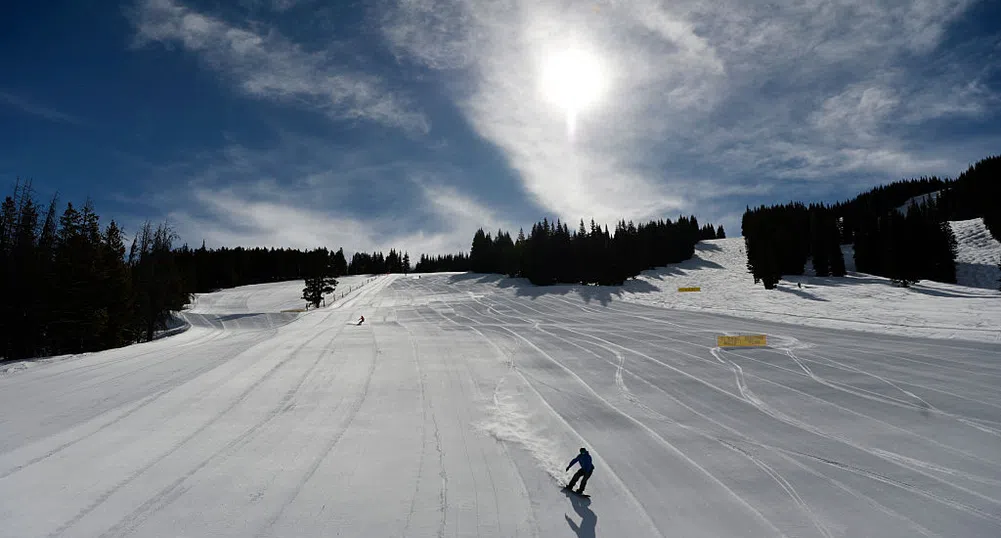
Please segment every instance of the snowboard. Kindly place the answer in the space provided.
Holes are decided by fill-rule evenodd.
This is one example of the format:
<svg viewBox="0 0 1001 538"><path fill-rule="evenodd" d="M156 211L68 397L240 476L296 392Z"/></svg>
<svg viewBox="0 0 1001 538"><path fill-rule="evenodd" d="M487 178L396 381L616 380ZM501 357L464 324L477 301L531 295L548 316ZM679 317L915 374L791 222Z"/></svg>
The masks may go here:
<svg viewBox="0 0 1001 538"><path fill-rule="evenodd" d="M590 498L590 495L583 493L578 493L567 486L562 486L562 490L572 493L574 495L585 498Z"/></svg>

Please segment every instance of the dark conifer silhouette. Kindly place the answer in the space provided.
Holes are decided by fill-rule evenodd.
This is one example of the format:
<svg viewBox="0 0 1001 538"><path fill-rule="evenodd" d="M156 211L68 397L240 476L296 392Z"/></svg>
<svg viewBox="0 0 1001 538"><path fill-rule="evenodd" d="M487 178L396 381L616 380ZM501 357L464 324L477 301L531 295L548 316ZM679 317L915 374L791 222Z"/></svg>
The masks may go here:
<svg viewBox="0 0 1001 538"><path fill-rule="evenodd" d="M414 268L413 272L418 273L446 272L462 272L470 270L469 255L462 253L456 254L440 255L433 257L423 254Z"/></svg>
<svg viewBox="0 0 1001 538"><path fill-rule="evenodd" d="M182 309L190 300L190 293L185 288L175 261L172 243L177 237L175 232L164 222L154 229L151 222L146 221L136 234L128 255L128 264L131 270L135 317L139 330L139 339L152 340L158 331L168 328L173 318L173 313Z"/></svg>
<svg viewBox="0 0 1001 538"><path fill-rule="evenodd" d="M954 180L933 177L899 182L874 188L848 201L829 206L793 204L747 209L742 222L748 251L748 266L757 283L777 265L779 274L802 274L799 260L811 255L818 275L842 276L845 270L843 257L837 244L853 244L855 264L858 271L887 277L905 287L924 279L946 282L956 282L956 240L947 221L982 217L993 235L998 236L998 227L991 225L1001 207L996 201L1001 191L1001 157L991 157L977 163ZM808 239L799 232L804 229L809 229ZM804 228L803 214L808 215L808 225Z"/></svg>
<svg viewBox="0 0 1001 538"><path fill-rule="evenodd" d="M533 225L529 234L520 229L516 240L512 241L509 233L499 229L495 237L481 229L474 234L468 259L468 269L480 273L494 273L523 277L540 286L560 283L617 285L645 270L689 259L694 253L694 245L702 238L716 238L717 229L710 224L700 229L694 216L680 217L676 223L666 220L654 221L638 225L630 221L621 220L616 224L614 235L591 220L589 228L582 218L574 231L562 220L551 221L547 218ZM442 270L423 255L417 270ZM461 270L466 260L460 257L453 260L450 270Z"/></svg>
<svg viewBox="0 0 1001 538"><path fill-rule="evenodd" d="M321 304L325 304L325 296L335 291L338 282L333 276L318 274L304 278L305 284L302 297L307 303L307 309L310 305L314 308L318 308Z"/></svg>

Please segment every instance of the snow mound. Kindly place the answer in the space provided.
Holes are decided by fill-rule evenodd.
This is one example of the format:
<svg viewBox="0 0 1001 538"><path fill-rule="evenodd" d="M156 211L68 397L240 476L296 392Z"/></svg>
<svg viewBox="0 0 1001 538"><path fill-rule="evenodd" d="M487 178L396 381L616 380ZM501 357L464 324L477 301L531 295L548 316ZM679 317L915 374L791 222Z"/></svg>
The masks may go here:
<svg viewBox="0 0 1001 538"><path fill-rule="evenodd" d="M1001 243L994 239L985 225L982 218L960 221L954 221L949 223L956 238L958 246L957 259L957 282L961 285L979 288L992 289L998 289L1001 276L998 264L1001 259Z"/></svg>

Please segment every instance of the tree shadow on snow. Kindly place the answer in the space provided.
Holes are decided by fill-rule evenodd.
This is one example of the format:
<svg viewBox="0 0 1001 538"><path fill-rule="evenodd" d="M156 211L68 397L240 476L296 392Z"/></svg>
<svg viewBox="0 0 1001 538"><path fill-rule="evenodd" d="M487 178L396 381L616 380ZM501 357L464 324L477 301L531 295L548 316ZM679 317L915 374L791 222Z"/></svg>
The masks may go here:
<svg viewBox="0 0 1001 538"><path fill-rule="evenodd" d="M596 529L597 517L595 513L589 509L590 499L582 497L568 491L564 490L564 494L568 497L576 514L582 519L578 525L569 515L565 515L565 519L578 538L596 538Z"/></svg>
<svg viewBox="0 0 1001 538"><path fill-rule="evenodd" d="M783 277L783 279L794 284L798 282L810 287L840 287L860 285L870 285L897 286L886 278L870 276L859 273L849 273L850 278L834 277L804 277L799 275ZM982 298L986 296L981 293L964 293L960 290L954 291L950 290L930 289L916 284L908 288L920 294L952 298ZM964 286L977 290L986 289L994 291L994 287L983 285L972 284Z"/></svg>
<svg viewBox="0 0 1001 538"><path fill-rule="evenodd" d="M470 282L481 283L494 282L504 278L502 275L477 273L468 272L449 276L447 281L451 284L456 284L464 282Z"/></svg>
<svg viewBox="0 0 1001 538"><path fill-rule="evenodd" d="M959 293L946 290L932 289L917 285L912 285L908 288L914 292L926 295L933 296L951 298L985 298L985 295L981 293L973 293L969 294L965 293ZM975 287L975 289L985 289L976 287Z"/></svg>
<svg viewBox="0 0 1001 538"><path fill-rule="evenodd" d="M680 263L646 270L641 273L642 276L659 280L664 280L664 277L681 276L695 276L692 272L704 269L725 269L723 266L715 262L699 258L693 258Z"/></svg>
<svg viewBox="0 0 1001 538"><path fill-rule="evenodd" d="M251 317L265 315L262 313L240 313L236 314L232 314L222 315L217 317L218 321L224 322L236 320Z"/></svg>
<svg viewBox="0 0 1001 538"><path fill-rule="evenodd" d="M697 243L695 247L696 251L722 251L722 249L719 245L711 243Z"/></svg>
<svg viewBox="0 0 1001 538"><path fill-rule="evenodd" d="M806 275L787 275L782 277L784 281L794 284L801 283L805 286L815 287L840 287L858 285L888 285L889 281L885 278L865 276L861 273L849 273L849 277L818 277Z"/></svg>

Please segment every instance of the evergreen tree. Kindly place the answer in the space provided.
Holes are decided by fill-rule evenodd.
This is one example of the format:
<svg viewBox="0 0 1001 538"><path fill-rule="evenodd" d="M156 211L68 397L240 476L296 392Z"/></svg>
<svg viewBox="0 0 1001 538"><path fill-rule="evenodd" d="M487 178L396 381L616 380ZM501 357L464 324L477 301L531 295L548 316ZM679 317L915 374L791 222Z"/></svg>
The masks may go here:
<svg viewBox="0 0 1001 538"><path fill-rule="evenodd" d="M9 218L6 234L7 266L5 285L9 288L5 292L4 316L5 330L8 331L5 356L16 358L28 357L32 355L38 338L36 312L32 305L35 299L31 293L36 286L45 284L38 281L37 245L39 213L33 198L33 193L30 182L20 183L15 188L16 201L13 214Z"/></svg>
<svg viewBox="0 0 1001 538"><path fill-rule="evenodd" d="M843 253L841 248L840 235L837 222L834 218L830 218L827 222L829 229L827 236L827 240L828 258L830 266L830 275L834 277L844 277L846 274L846 268Z"/></svg>
<svg viewBox="0 0 1001 538"><path fill-rule="evenodd" d="M56 288L61 298L53 307L55 347L64 353L79 353L85 350L90 326L93 322L90 299L90 286L95 280L92 270L93 245L89 245L83 215L69 202L62 215L58 232L55 261L56 269Z"/></svg>
<svg viewBox="0 0 1001 538"><path fill-rule="evenodd" d="M828 244L827 235L829 231L826 220L826 216L817 207L811 207L810 216L811 252L815 274L817 277L826 277L830 275L830 261L829 259L830 249Z"/></svg>
<svg viewBox="0 0 1001 538"><path fill-rule="evenodd" d="M332 267L334 276L340 276L348 274L348 265L342 248L339 248L336 253L333 254Z"/></svg>
<svg viewBox="0 0 1001 538"><path fill-rule="evenodd" d="M402 261L400 257L395 250L396 249L391 249L389 255L385 258L386 268L386 272L394 273L398 273L402 272Z"/></svg>
<svg viewBox="0 0 1001 538"><path fill-rule="evenodd" d="M447 271L470 271L469 255L460 253L460 254L439 255L433 258L423 253L420 259L414 270L415 273L429 273Z"/></svg>
<svg viewBox="0 0 1001 538"><path fill-rule="evenodd" d="M314 308L318 308L322 302L325 306L325 295L329 294L334 292L338 282L334 277L318 274L317 275L306 277L302 297L307 303L307 309L310 304Z"/></svg>
<svg viewBox="0 0 1001 538"><path fill-rule="evenodd" d="M954 234L948 222L933 215L925 215L920 231L921 235L915 239L915 244L924 246L924 251L922 273L928 279L939 282L956 283L956 259L958 252L958 245ZM921 246L915 246L916 250L920 252Z"/></svg>
<svg viewBox="0 0 1001 538"><path fill-rule="evenodd" d="M131 291L128 267L125 262L125 247L121 230L113 219L106 228L101 243L101 251L98 263L102 266L101 300L106 319L100 339L100 349L119 347L134 341L135 336L129 319L132 313Z"/></svg>
<svg viewBox="0 0 1001 538"><path fill-rule="evenodd" d="M185 290L172 253L172 241L178 236L165 222L154 229L148 220L143 225L134 238L128 257L128 262L133 289L133 307L136 330L140 338L150 342L155 337L157 332L167 328L173 316L171 312L181 310L190 300L190 295Z"/></svg>
<svg viewBox="0 0 1001 538"><path fill-rule="evenodd" d="M479 228L474 235L470 251L470 262L472 271L478 273L489 273L493 269L492 256L492 240L489 234L484 232L483 228Z"/></svg>
<svg viewBox="0 0 1001 538"><path fill-rule="evenodd" d="M691 217L681 217L677 223L663 220L637 224L631 221L621 220L616 223L614 236L591 220L590 229L580 220L575 231L558 218L554 223L545 218L534 225L528 235L520 230L516 241L511 241L510 234L499 229L495 238L479 229L474 236L469 260L477 272L491 272L523 277L540 286L559 283L617 285L647 269L689 259L694 253L694 244L711 229L714 238L717 230L710 224L700 230Z"/></svg>
<svg viewBox="0 0 1001 538"><path fill-rule="evenodd" d="M716 230L716 239L725 239L726 237L725 231L722 225L719 225Z"/></svg>
<svg viewBox="0 0 1001 538"><path fill-rule="evenodd" d="M32 284L28 284L34 291L35 297L31 304L33 311L31 316L34 321L33 339L34 345L29 356L50 355L55 353L50 339L52 335L53 309L59 296L54 285L56 274L55 258L58 227L58 197L54 195L50 201L40 233L37 251L37 265L34 272L35 277Z"/></svg>
<svg viewBox="0 0 1001 538"><path fill-rule="evenodd" d="M882 219L882 229L884 261L884 267L888 278L896 284L906 287L919 281L920 263L917 259L917 254L913 239L917 228L916 223L916 212L909 211L907 217L896 212L892 212Z"/></svg>

